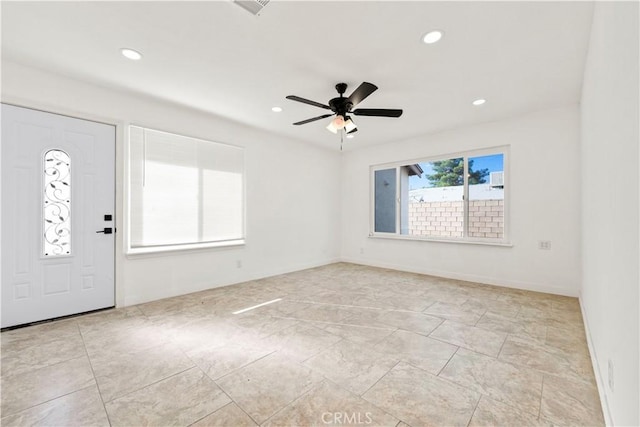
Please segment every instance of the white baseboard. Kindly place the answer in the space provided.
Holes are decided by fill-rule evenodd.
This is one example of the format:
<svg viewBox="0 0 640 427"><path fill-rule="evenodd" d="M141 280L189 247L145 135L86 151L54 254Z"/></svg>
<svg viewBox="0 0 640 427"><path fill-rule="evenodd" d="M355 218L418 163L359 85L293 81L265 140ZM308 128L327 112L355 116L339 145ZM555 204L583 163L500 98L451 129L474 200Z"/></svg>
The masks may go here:
<svg viewBox="0 0 640 427"><path fill-rule="evenodd" d="M590 357L600 399L604 419L607 426L614 426L612 415L610 410L605 392L606 382L599 367L597 355L592 340L590 332L589 323L586 315L581 296L580 295L579 300L585 331Z"/></svg>
<svg viewBox="0 0 640 427"><path fill-rule="evenodd" d="M307 263L303 263L291 265L284 267L277 268L250 273L229 281L217 283L213 285L210 283L203 283L199 285L195 285L189 289L178 290L174 292L152 295L134 295L126 296L123 305L117 305L117 308L141 304L166 298L170 298L211 289L227 286L289 273L335 263L342 261L337 258L331 258L325 260Z"/></svg>
<svg viewBox="0 0 640 427"><path fill-rule="evenodd" d="M345 262L395 270L428 275L457 280L467 281L503 287L519 289L572 297L578 297L578 293L576 290L556 287L527 282L497 279L490 277L446 271L434 270L426 268L418 268L395 264L375 261L365 260L357 258L343 257L340 261Z"/></svg>
<svg viewBox="0 0 640 427"><path fill-rule="evenodd" d="M341 262L341 259L337 258L333 258L322 261L317 262L307 263L298 264L294 266L289 266L285 268L281 268L258 273L252 276L256 276L242 281L257 280L280 275L299 271L323 266L328 265L335 263Z"/></svg>

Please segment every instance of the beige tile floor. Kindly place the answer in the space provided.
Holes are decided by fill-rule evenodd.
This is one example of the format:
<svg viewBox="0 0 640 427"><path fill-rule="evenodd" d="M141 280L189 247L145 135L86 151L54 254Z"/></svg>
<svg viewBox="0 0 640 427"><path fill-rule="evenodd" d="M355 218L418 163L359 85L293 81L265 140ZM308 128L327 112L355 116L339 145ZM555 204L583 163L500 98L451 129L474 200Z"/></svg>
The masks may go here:
<svg viewBox="0 0 640 427"><path fill-rule="evenodd" d="M489 286L341 263L126 308L106 311L2 333L1 425L85 426L256 426L364 425L387 426L549 426L553 425L604 426L577 299ZM237 315L231 312L278 298L278 302Z"/></svg>

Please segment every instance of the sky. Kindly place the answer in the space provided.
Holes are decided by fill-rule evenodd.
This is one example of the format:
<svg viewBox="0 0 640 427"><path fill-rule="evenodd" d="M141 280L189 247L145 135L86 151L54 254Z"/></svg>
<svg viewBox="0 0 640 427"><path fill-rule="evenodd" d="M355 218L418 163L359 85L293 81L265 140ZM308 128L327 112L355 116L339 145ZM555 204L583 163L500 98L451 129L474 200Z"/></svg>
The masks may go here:
<svg viewBox="0 0 640 427"><path fill-rule="evenodd" d="M503 154L495 154L486 156L472 157L469 159L474 161L473 170L483 169L485 168L490 171L488 172L503 171ZM424 171L421 178L414 176L409 177L409 184L410 190L427 187L433 187L426 178L426 175L430 175L433 174L433 169L430 162L422 162L424 163L419 163Z"/></svg>

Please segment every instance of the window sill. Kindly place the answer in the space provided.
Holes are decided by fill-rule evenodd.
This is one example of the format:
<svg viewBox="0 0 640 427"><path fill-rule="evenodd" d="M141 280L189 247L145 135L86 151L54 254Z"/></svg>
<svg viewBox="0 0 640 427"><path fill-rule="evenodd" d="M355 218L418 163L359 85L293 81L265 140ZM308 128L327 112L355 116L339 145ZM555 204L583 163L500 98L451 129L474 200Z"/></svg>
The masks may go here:
<svg viewBox="0 0 640 427"><path fill-rule="evenodd" d="M245 246L245 239L237 239L239 240L234 240L218 242L211 242L190 244L158 246L144 247L128 248L125 255L134 257L140 255L158 255L175 253L199 251L204 249L227 248L241 246Z"/></svg>
<svg viewBox="0 0 640 427"><path fill-rule="evenodd" d="M449 239L427 238L422 238L410 236L396 235L390 235L370 234L368 238L381 239L402 240L406 241L429 242L475 245L486 246L513 247L513 244L509 242L499 241L481 241L475 240Z"/></svg>

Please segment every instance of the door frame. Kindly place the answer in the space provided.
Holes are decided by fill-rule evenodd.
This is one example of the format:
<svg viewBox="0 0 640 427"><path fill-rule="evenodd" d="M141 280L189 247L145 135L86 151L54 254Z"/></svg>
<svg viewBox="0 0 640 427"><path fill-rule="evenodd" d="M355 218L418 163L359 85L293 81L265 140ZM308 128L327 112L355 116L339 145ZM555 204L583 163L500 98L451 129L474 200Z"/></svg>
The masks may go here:
<svg viewBox="0 0 640 427"><path fill-rule="evenodd" d="M114 215L115 219L114 224L115 229L120 231L115 233L114 256L114 299L116 308L124 307L123 271L124 249L123 251L124 201L123 196L124 192L124 137L125 122L114 118L99 116L50 104L8 96L3 96L0 103L68 117L88 121L109 125L115 127L115 141L114 154L115 158L114 183L114 202L115 210ZM0 216L2 211L2 196L0 187ZM0 183L2 178L2 173L0 164ZM0 274L2 268L0 263ZM2 238L0 229L0 239Z"/></svg>

